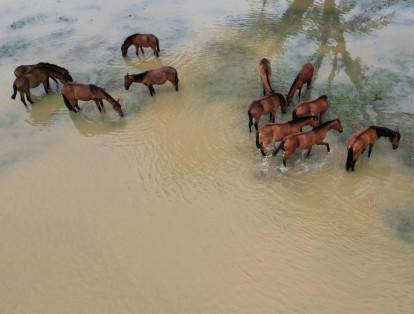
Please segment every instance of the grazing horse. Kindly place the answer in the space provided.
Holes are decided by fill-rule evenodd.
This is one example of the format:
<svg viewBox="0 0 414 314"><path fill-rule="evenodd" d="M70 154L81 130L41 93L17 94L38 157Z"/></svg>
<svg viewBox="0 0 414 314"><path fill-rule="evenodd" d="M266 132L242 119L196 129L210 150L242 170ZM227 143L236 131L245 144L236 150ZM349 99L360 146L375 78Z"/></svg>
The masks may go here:
<svg viewBox="0 0 414 314"><path fill-rule="evenodd" d="M316 117L312 116L308 116L306 117L302 117L296 120L292 120L284 123L270 123L266 124L260 128L256 135L256 146L261 152L263 156L266 156L264 149L272 142L278 142L287 136L296 133L301 132L303 127L308 125L314 127L318 126L318 121ZM276 146L275 148L273 155L276 150Z"/></svg>
<svg viewBox="0 0 414 314"><path fill-rule="evenodd" d="M30 103L33 104L33 102L31 98L30 89L36 87L42 83L44 87L46 93L48 93L49 87L49 77L60 80L62 83L66 83L72 81L72 77L67 74L62 74L61 72L52 70L52 68L38 67L34 67L33 69L26 73L16 78L13 84L13 93L11 97L12 99L16 98L17 91L19 91L21 100L23 104L27 107L27 102L26 104L24 95Z"/></svg>
<svg viewBox="0 0 414 314"><path fill-rule="evenodd" d="M308 88L309 88L312 81L314 69L313 65L311 63L307 63L302 66L302 67L300 71L297 75L289 91L287 96L287 100L288 104L290 104L293 98L296 91L299 90L299 101L301 97L301 92L302 86L306 83Z"/></svg>
<svg viewBox="0 0 414 314"><path fill-rule="evenodd" d="M179 81L177 72L175 68L169 66L165 66L154 70L150 70L139 74L130 75L128 74L124 76L124 86L126 90L129 90L130 86L133 82L137 83L141 83L145 85L149 88L150 94L152 97L155 93L154 85L160 85L164 84L167 80L171 82L175 87L177 92L179 88L178 85Z"/></svg>
<svg viewBox="0 0 414 314"><path fill-rule="evenodd" d="M45 70L49 70L53 72L58 72L65 76L66 77L68 81L73 81L73 80L68 70L62 67L49 63L44 62L40 62L40 63L32 65L21 65L16 68L14 72L14 73L16 77L20 77L27 73L36 68L41 68ZM54 83L58 83L54 77L50 77L56 82Z"/></svg>
<svg viewBox="0 0 414 314"><path fill-rule="evenodd" d="M322 122L322 118L328 109L329 105L328 100L328 96L324 95L316 99L308 101L306 101L298 103L293 111L292 116L293 120L294 120L300 117L311 115L316 116L319 118L320 122Z"/></svg>
<svg viewBox="0 0 414 314"><path fill-rule="evenodd" d="M263 87L263 94L264 96L273 94L273 90L270 83L270 78L272 74L272 68L271 64L269 60L265 58L264 58L260 61L259 66L259 73L260 77Z"/></svg>
<svg viewBox="0 0 414 314"><path fill-rule="evenodd" d="M330 152L330 147L328 143L324 141L326 135L329 130L334 129L341 133L344 132L339 119L328 121L322 124L310 131L299 133L293 134L288 136L283 139L279 147L275 150L274 155L275 156L281 148L285 152L283 160L283 165L285 166L288 159L292 156L296 149L308 149L306 157L310 155L313 145L323 145L327 147L327 151Z"/></svg>
<svg viewBox="0 0 414 314"><path fill-rule="evenodd" d="M96 104L100 112L105 112L103 101L104 100L108 101L112 106L115 111L122 117L124 116L120 103L110 96L104 89L92 84L66 83L62 88L62 95L66 106L70 111L77 112L81 110L78 104L78 100L86 101L93 100Z"/></svg>
<svg viewBox="0 0 414 314"><path fill-rule="evenodd" d="M258 124L261 117L263 115L270 113L270 117L269 121L274 122L277 108L280 106L283 113L286 113L287 108L287 104L285 99L283 95L278 93L274 93L274 94L267 96L261 98L257 100L252 102L250 106L248 111L249 123L249 130L251 134L251 128L253 124L258 132ZM254 118L254 123L252 122Z"/></svg>
<svg viewBox="0 0 414 314"><path fill-rule="evenodd" d="M373 146L380 137L388 137L391 143L394 150L398 148L401 136L398 129L394 131L388 128L376 126L370 126L369 128L365 128L353 134L348 140L347 145L348 153L346 163L346 171L350 170L354 171L355 164L360 156L368 147L368 158L370 158L372 151Z"/></svg>
<svg viewBox="0 0 414 314"><path fill-rule="evenodd" d="M126 57L127 55L128 48L133 44L136 48L136 54L138 57L139 51L140 48L143 55L144 53L143 47L151 47L156 57L159 57L160 48L159 47L159 41L157 37L155 35L151 34L133 34L125 39L124 43L122 44L121 49L123 57Z"/></svg>

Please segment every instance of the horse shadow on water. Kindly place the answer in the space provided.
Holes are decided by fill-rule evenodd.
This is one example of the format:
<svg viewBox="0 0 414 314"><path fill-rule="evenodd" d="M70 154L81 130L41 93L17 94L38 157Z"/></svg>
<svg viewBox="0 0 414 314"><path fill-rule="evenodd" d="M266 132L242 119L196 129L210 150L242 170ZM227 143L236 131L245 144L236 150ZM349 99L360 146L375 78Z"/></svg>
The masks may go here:
<svg viewBox="0 0 414 314"><path fill-rule="evenodd" d="M117 117L119 116L114 114L109 115L105 114L104 115L98 112L95 112L96 108L91 104L91 106L83 106L81 112L77 113L72 112L68 112L70 119L78 132L82 135L88 137L92 137L97 135L101 135L121 132L126 127L126 123L125 119Z"/></svg>

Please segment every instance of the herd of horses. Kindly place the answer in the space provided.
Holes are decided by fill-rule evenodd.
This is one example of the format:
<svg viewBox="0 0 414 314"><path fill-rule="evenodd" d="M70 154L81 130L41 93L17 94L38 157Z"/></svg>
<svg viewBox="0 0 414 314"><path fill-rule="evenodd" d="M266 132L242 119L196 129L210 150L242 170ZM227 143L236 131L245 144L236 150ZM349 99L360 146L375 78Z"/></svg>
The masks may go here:
<svg viewBox="0 0 414 314"><path fill-rule="evenodd" d="M339 118L323 122L323 118L329 107L328 97L324 95L309 101L300 101L302 87L306 84L309 89L313 81L314 66L310 63L304 64L292 84L286 96L275 92L271 84L272 67L270 60L263 58L259 64L259 74L263 88L263 97L252 102L248 111L249 125L249 131L252 132L252 125L256 130L256 145L262 155L266 157L266 148L275 142L271 155L276 156L280 150L284 150L283 165L286 166L287 161L298 149L307 150L306 156L309 156L314 145L324 145L329 153L331 147L325 140L328 131L333 130L344 132ZM61 91L65 106L74 113L81 111L77 101L94 101L100 113L105 112L103 100L108 101L120 116L124 116L121 104L102 88L95 85L75 82L67 69L50 63L41 62L33 65L22 65L16 68L14 72L16 78L13 84L13 93L11 97L15 99L18 91L22 103L27 107L26 100L33 105L30 90L42 84L47 95L50 87L49 79L53 80L57 85L59 80L63 85ZM354 171L355 164L360 156L368 148L368 159L371 155L373 146L380 137L388 137L394 150L398 148L401 136L399 131L377 126L371 126L355 132L346 143L348 152L345 169ZM140 83L147 86L152 97L155 93L154 85L162 85L169 80L178 92L179 79L176 69L170 66L164 66L159 68L132 75L127 73L124 77L124 88L128 91L132 83ZM152 49L155 56L159 57L160 50L158 38L152 34L133 34L125 39L121 47L122 56L126 57L130 46L135 46L137 57L140 51L144 54L143 47ZM297 91L298 91L298 102L292 112L292 120L281 123L275 123L276 111L280 107L282 114L286 113ZM269 122L259 128L259 123L262 116L269 114ZM310 129L304 130L305 126Z"/></svg>
<svg viewBox="0 0 414 314"><path fill-rule="evenodd" d="M286 97L282 94L274 92L270 80L272 69L270 60L263 58L259 63L259 74L262 84L264 97L252 102L248 110L249 126L250 133L254 124L256 131L256 145L262 155L266 157L266 149L270 144L275 143L272 155L276 156L280 150L284 150L283 165L286 166L287 161L298 149L307 150L306 157L310 155L314 145L325 146L330 153L330 145L325 140L328 131L335 130L342 133L343 129L339 118L323 122L322 120L329 108L328 96L324 95L310 101L300 101L302 88L305 83L309 89L313 80L314 66L310 63L304 64L292 84ZM345 169L355 171L355 165L360 156L368 149L368 158L370 158L373 146L380 137L387 137L392 144L393 149L397 149L401 137L398 127L395 131L385 127L374 126L362 129L351 135L347 142L347 156ZM298 90L298 102L292 112L292 120L281 123L275 123L276 110L280 107L282 113L286 113L295 95ZM259 128L260 117L269 113L269 122ZM304 130L305 126L311 129Z"/></svg>

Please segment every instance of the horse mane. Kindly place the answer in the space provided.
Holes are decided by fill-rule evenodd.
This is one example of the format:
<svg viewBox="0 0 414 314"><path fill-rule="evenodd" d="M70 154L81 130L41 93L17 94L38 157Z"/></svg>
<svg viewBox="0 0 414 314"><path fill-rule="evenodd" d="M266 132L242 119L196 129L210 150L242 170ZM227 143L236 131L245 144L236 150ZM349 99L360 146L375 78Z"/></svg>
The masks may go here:
<svg viewBox="0 0 414 314"><path fill-rule="evenodd" d="M296 119L288 121L289 124L293 124L298 122L302 122L310 118L317 118L314 116L303 116L305 117L300 117Z"/></svg>
<svg viewBox="0 0 414 314"><path fill-rule="evenodd" d="M298 74L295 79L290 88L288 94L289 95L293 89L296 83L299 79L299 74Z"/></svg>
<svg viewBox="0 0 414 314"><path fill-rule="evenodd" d="M385 127L374 126L370 126L370 128L375 130L378 138L383 137L387 137L391 140L393 139L396 134L400 139L400 135L399 132L397 132Z"/></svg>
<svg viewBox="0 0 414 314"><path fill-rule="evenodd" d="M317 130L321 129L325 127L331 123L338 120L339 119L332 119L334 120L330 120L325 122L314 128L313 129L313 130Z"/></svg>
<svg viewBox="0 0 414 314"><path fill-rule="evenodd" d="M138 74L134 74L130 75L132 76L134 80L141 80L145 78L146 76L150 71L146 71Z"/></svg>
<svg viewBox="0 0 414 314"><path fill-rule="evenodd" d="M65 72L68 73L70 72L66 69L57 65L45 62L39 62L35 67L37 68L42 67L46 67L52 70Z"/></svg>
<svg viewBox="0 0 414 314"><path fill-rule="evenodd" d="M134 33L136 34L133 34L127 37L124 42L123 45L127 44L131 39L132 41L132 38L138 35L141 35L138 33Z"/></svg>

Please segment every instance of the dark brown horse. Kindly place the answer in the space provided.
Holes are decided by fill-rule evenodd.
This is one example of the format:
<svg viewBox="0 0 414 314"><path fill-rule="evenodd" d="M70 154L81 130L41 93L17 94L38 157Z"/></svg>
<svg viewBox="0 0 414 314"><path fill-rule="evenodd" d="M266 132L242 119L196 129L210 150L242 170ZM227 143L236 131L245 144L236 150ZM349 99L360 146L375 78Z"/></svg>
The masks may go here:
<svg viewBox="0 0 414 314"><path fill-rule="evenodd" d="M270 83L270 78L272 74L272 68L271 64L269 60L265 58L264 58L260 61L259 66L259 74L263 87L263 96L270 95L273 93L273 90Z"/></svg>
<svg viewBox="0 0 414 314"><path fill-rule="evenodd" d="M144 53L143 47L149 47L153 49L154 55L158 57L160 51L158 38L155 35L151 34L133 34L125 39L125 40L121 47L122 54L125 58L127 56L128 48L133 44L136 48L136 54L138 57L139 51L140 48L143 55Z"/></svg>
<svg viewBox="0 0 414 314"><path fill-rule="evenodd" d="M53 73L58 72L62 74L62 75L66 77L67 81L73 81L73 80L68 70L62 67L58 66L54 64L43 62L42 62L32 65L21 65L16 68L14 72L14 73L16 77L20 77L27 73L36 68L41 68L47 71L51 71ZM58 83L54 77L50 77L56 82L54 83Z"/></svg>
<svg viewBox="0 0 414 314"><path fill-rule="evenodd" d="M307 63L302 66L302 67L300 71L297 75L289 91L287 96L287 100L288 104L290 104L293 98L296 91L299 90L299 101L301 97L301 91L302 87L306 82L308 89L312 81L314 69L313 65L311 63Z"/></svg>
<svg viewBox="0 0 414 314"><path fill-rule="evenodd" d="M66 83L72 80L72 76L63 74L59 71L56 71L51 68L45 67L34 67L34 68L22 75L16 78L13 84L13 93L11 97L12 99L16 98L17 91L19 91L21 100L23 104L27 107L27 104L25 100L25 96L30 103L33 104L31 97L30 89L36 87L41 84L43 84L46 93L48 93L49 87L49 77L60 80L62 83Z"/></svg>
<svg viewBox="0 0 414 314"><path fill-rule="evenodd" d="M324 95L316 99L308 101L306 101L298 103L293 111L292 116L293 120L294 120L300 117L311 115L316 116L319 118L320 122L322 122L322 118L328 109L329 105L328 100L328 96Z"/></svg>
<svg viewBox="0 0 414 314"><path fill-rule="evenodd" d="M103 101L104 100L108 101L112 106L115 111L122 117L124 116L121 105L104 90L104 89L92 84L66 83L62 88L62 95L66 106L70 111L77 112L81 110L78 104L78 100L87 101L92 100L96 103L97 107L100 112L105 112Z"/></svg>
<svg viewBox="0 0 414 314"><path fill-rule="evenodd" d="M370 158L372 151L373 146L380 137L388 137L391 143L394 150L398 148L401 136L398 129L394 131L388 128L376 126L370 126L369 128L365 128L353 134L349 139L347 143L348 154L345 167L347 171L351 170L354 171L355 164L360 156L368 147L368 158Z"/></svg>
<svg viewBox="0 0 414 314"><path fill-rule="evenodd" d="M316 117L312 116L306 116L298 119L283 123L268 123L260 128L256 135L256 146L261 152L264 157L266 155L264 149L272 142L279 142L288 135L296 133L301 132L303 127L308 125L314 127L318 126L318 121ZM276 147L273 153L275 153Z"/></svg>
<svg viewBox="0 0 414 314"><path fill-rule="evenodd" d="M306 157L310 155L313 145L323 145L327 147L327 151L330 152L330 147L328 143L324 141L328 131L332 129L336 130L341 133L344 132L339 119L328 121L322 124L310 131L299 133L293 134L288 136L283 139L279 147L275 150L274 155L276 155L281 148L285 152L283 160L283 164L285 167L287 161L293 154L297 149L308 149Z"/></svg>
<svg viewBox="0 0 414 314"><path fill-rule="evenodd" d="M167 80L171 82L175 87L177 92L179 88L178 85L179 81L177 72L175 68L169 66L165 66L154 70L147 71L139 74L130 75L128 74L124 76L124 86L126 90L129 90L130 86L133 82L137 83L141 83L147 86L150 92L150 94L152 97L155 93L154 85L160 85L164 84Z"/></svg>
<svg viewBox="0 0 414 314"><path fill-rule="evenodd" d="M287 107L287 103L283 95L278 93L274 93L274 94L267 96L261 98L252 102L248 110L249 124L248 123L250 134L251 132L251 128L253 124L258 132L258 124L262 115L269 113L270 117L269 121L274 122L277 108L280 107L283 113L286 113Z"/></svg>

